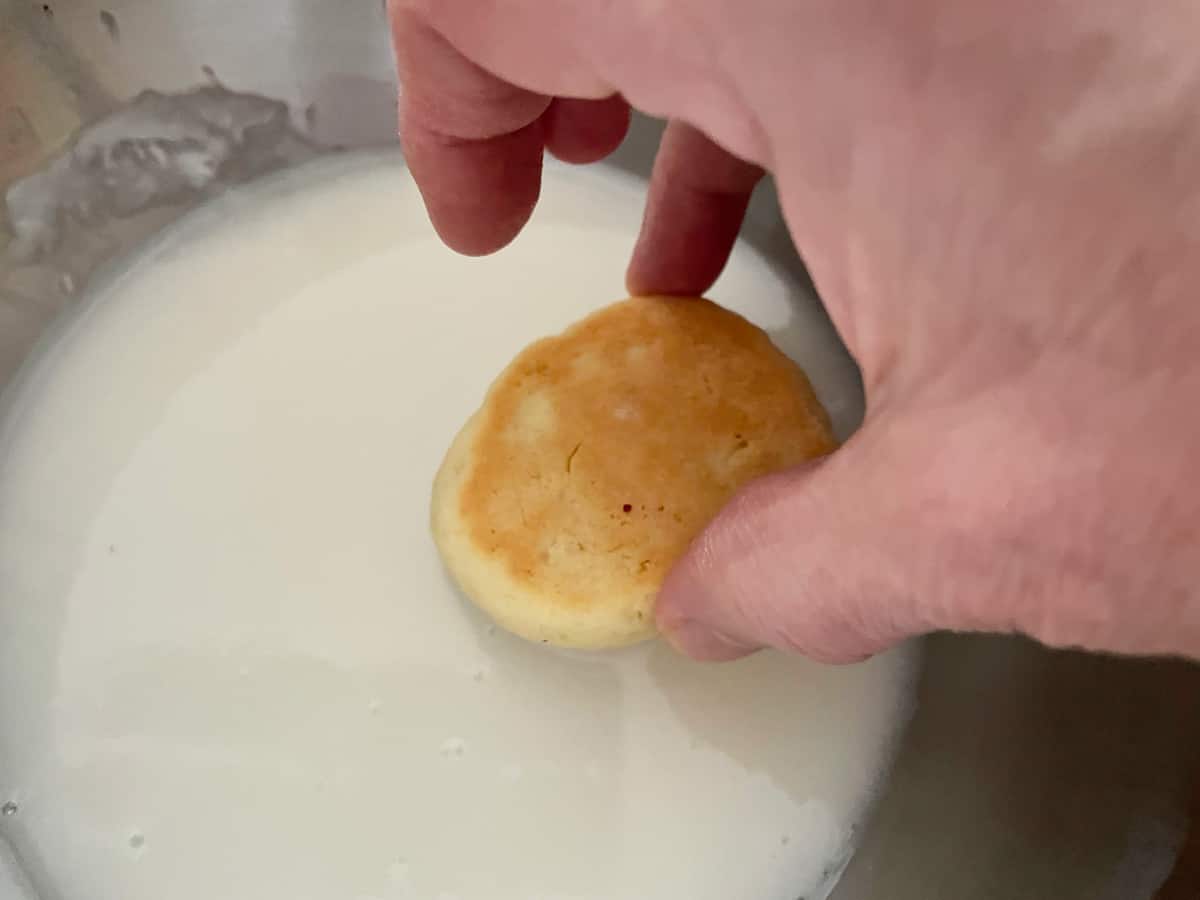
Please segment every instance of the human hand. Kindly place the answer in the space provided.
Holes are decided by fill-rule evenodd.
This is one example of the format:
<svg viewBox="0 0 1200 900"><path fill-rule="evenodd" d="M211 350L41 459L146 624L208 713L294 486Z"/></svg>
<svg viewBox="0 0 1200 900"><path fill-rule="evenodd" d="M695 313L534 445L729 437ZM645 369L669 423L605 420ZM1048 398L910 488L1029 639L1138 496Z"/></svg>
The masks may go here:
<svg viewBox="0 0 1200 900"><path fill-rule="evenodd" d="M644 227L627 277L634 292L701 293L718 275L762 168L774 174L787 223L835 323L863 371L869 409L863 428L832 458L752 484L719 516L667 578L658 605L658 623L675 645L697 657L721 659L773 645L835 662L859 659L913 635L939 629L1021 631L1052 644L1200 657L1200 305L1194 299L1200 202L1200 65L1190 46L1200 20L1194 4L995 3L924 0L898 6L877 0L612 0L391 0L401 81L401 137L438 232L452 246L469 254L494 251L516 235L536 201L543 149L575 163L599 159L618 145L628 121L626 103L673 120L655 166Z"/></svg>

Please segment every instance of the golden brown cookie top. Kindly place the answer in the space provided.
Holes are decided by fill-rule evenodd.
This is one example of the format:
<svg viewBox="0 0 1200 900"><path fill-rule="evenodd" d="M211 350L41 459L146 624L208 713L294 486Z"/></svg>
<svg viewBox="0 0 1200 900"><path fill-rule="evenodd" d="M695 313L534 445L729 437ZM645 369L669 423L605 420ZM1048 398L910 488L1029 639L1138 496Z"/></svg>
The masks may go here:
<svg viewBox="0 0 1200 900"><path fill-rule="evenodd" d="M545 604L587 613L600 605L628 606L627 626L642 637L652 633L652 600L667 570L733 493L751 479L827 453L836 447L827 418L802 371L755 325L705 299L646 297L622 301L589 316L560 335L538 341L524 350L494 383L474 424L469 463L462 474L456 510L476 550L502 565L513 588Z"/></svg>

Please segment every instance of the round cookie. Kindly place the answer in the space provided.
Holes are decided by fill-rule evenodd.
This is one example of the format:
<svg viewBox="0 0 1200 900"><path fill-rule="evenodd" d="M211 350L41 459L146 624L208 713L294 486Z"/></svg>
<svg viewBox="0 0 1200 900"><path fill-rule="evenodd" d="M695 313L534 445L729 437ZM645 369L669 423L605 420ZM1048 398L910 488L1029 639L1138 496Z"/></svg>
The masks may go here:
<svg viewBox="0 0 1200 900"><path fill-rule="evenodd" d="M456 437L436 478L432 498L432 530L444 562L464 593L503 627L527 639L575 648L608 648L634 643L654 635L654 599L665 575L693 539L742 485L757 477L830 452L836 447L827 417L802 370L772 344L766 333L740 316L701 298L640 297L619 302L592 314L561 334L532 343L495 379L482 406Z"/></svg>

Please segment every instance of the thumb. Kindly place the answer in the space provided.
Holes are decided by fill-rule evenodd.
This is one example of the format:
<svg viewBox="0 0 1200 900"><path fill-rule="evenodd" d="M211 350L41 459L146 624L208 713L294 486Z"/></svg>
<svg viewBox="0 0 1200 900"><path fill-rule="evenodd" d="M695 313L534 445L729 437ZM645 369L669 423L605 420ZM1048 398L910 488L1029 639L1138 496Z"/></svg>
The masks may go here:
<svg viewBox="0 0 1200 900"><path fill-rule="evenodd" d="M928 536L920 526L919 479L904 479L885 452L862 432L831 457L752 483L739 494L702 533L668 575L659 596L656 614L661 633L681 652L700 659L729 660L767 646L796 652L824 662L856 662L934 626L920 614L917 582L926 580L933 559Z"/></svg>

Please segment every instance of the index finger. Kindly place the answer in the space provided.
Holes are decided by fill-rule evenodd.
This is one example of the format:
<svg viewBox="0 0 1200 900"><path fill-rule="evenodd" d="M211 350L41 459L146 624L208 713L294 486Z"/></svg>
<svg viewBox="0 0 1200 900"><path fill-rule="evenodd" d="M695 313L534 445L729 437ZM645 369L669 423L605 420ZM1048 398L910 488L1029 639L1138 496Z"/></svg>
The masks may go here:
<svg viewBox="0 0 1200 900"><path fill-rule="evenodd" d="M392 5L392 28L398 71L402 87L399 105L401 146L438 235L452 248L468 255L482 255L500 248L513 239L531 215L539 194L544 142L540 118L552 102L549 97L510 85L470 61L437 31L397 4Z"/></svg>

